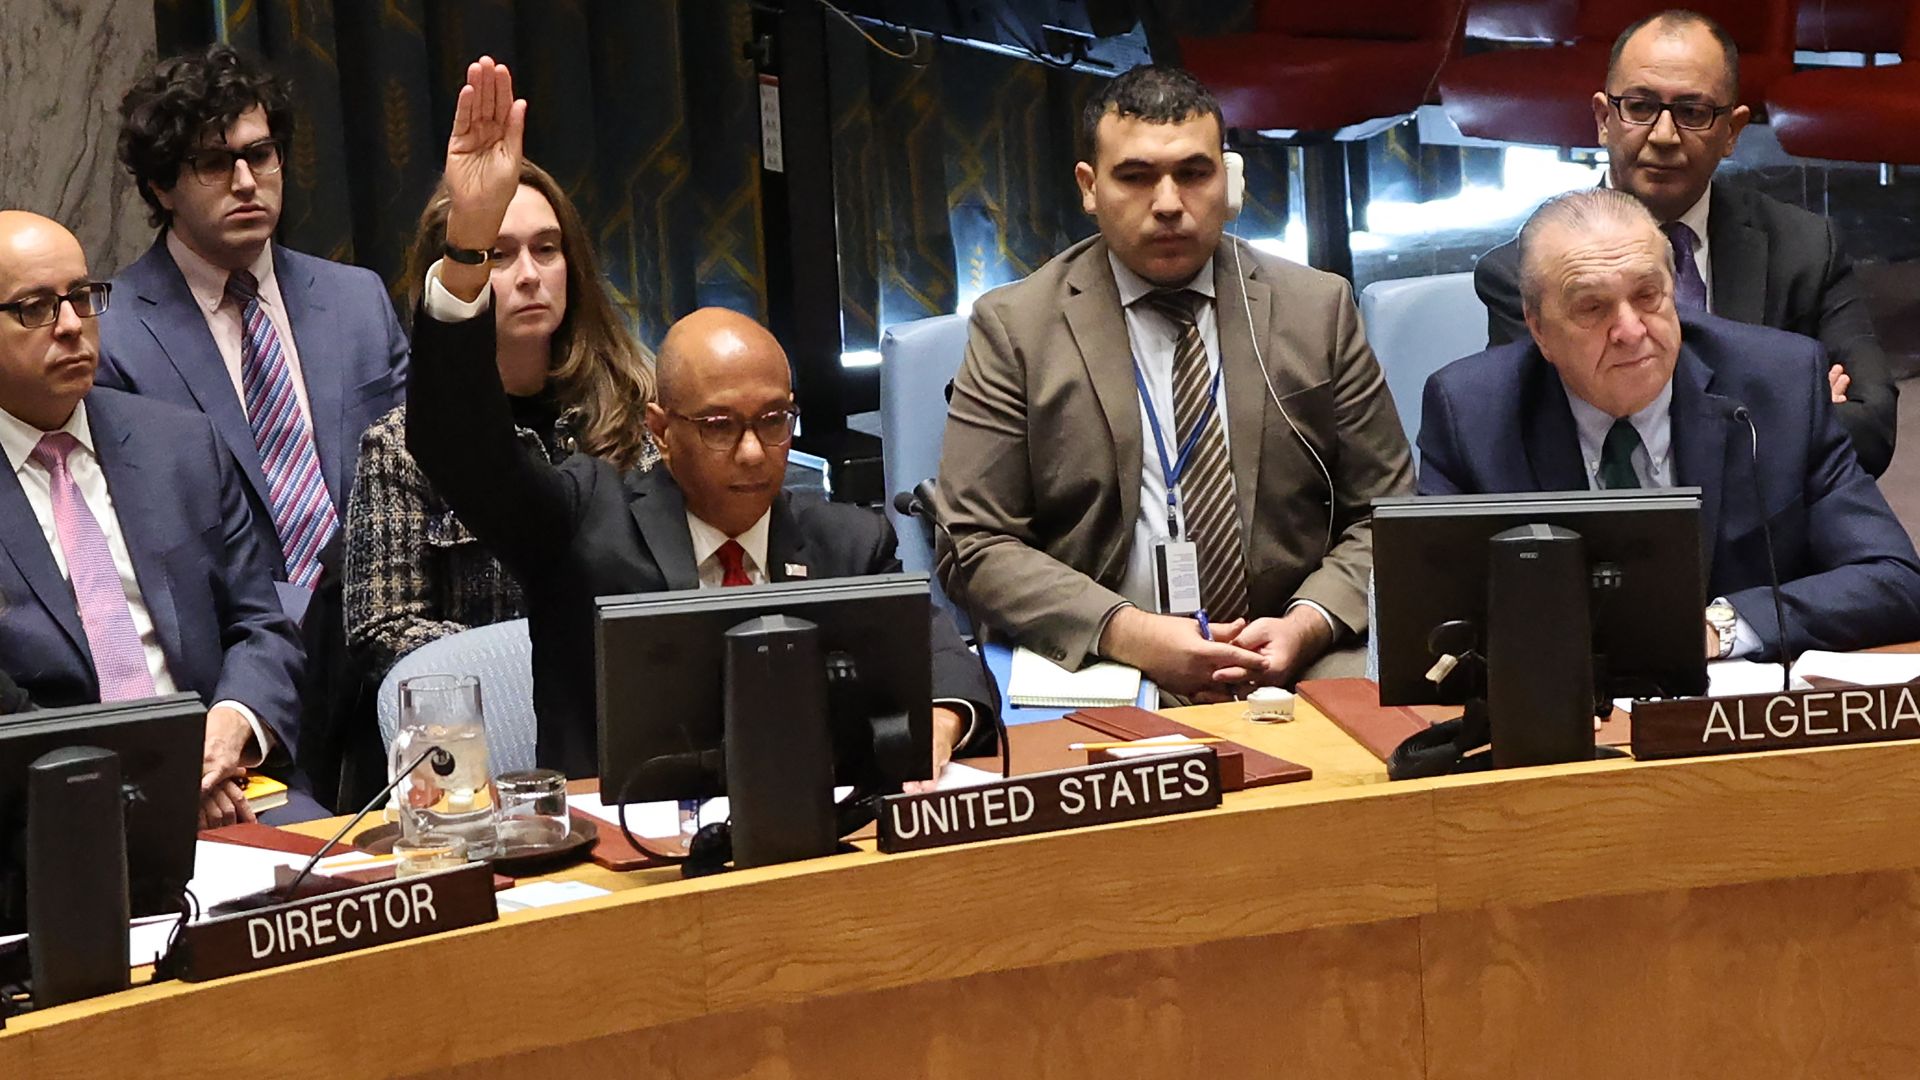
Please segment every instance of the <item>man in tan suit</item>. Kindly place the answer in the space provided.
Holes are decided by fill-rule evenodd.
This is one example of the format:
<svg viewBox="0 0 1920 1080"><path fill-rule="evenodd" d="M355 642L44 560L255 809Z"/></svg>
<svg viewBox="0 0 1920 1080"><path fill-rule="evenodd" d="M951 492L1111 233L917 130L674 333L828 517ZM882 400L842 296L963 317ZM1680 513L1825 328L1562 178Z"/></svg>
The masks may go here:
<svg viewBox="0 0 1920 1080"><path fill-rule="evenodd" d="M1211 94L1184 70L1142 66L1112 81L1089 103L1082 127L1089 159L1075 166L1085 208L1102 232L1069 248L1024 281L993 291L974 306L967 358L954 384L935 507L952 537L939 545L938 571L946 591L990 627L1072 669L1101 656L1135 666L1169 692L1210 696L1244 682L1290 683L1323 657L1314 674L1359 673L1354 645L1366 629L1366 593L1371 561L1370 500L1412 489L1409 448L1345 280L1266 256L1221 233L1230 208L1221 114ZM1183 558L1199 588L1169 603ZM1201 634L1195 606L1210 614L1211 637Z"/></svg>

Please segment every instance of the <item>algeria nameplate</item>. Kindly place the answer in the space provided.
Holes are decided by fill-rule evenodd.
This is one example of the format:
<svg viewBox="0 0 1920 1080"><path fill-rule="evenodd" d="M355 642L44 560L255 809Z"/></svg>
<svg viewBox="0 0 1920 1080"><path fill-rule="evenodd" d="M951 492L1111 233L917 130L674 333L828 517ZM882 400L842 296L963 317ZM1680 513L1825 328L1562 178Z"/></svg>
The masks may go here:
<svg viewBox="0 0 1920 1080"><path fill-rule="evenodd" d="M491 865L478 862L456 869L313 895L268 908L226 916L187 926L183 932L180 978L193 983L420 937L498 919Z"/></svg>
<svg viewBox="0 0 1920 1080"><path fill-rule="evenodd" d="M977 786L923 794L889 796L883 799L878 824L878 849L892 853L1123 821L1218 807L1222 797L1219 757L1209 745L1158 755L1015 777Z"/></svg>
<svg viewBox="0 0 1920 1080"><path fill-rule="evenodd" d="M1632 710L1631 749L1640 760L1920 738L1920 684L1801 690L1723 698L1636 702Z"/></svg>

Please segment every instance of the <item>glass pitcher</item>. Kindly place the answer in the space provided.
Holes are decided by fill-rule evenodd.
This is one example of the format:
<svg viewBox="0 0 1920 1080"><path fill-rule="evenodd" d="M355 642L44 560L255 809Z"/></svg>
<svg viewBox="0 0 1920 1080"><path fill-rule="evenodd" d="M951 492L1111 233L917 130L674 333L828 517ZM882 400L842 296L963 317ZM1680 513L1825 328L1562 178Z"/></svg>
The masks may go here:
<svg viewBox="0 0 1920 1080"><path fill-rule="evenodd" d="M390 780L430 749L445 752L428 756L393 792L390 808L400 824L402 836L412 838L426 832L450 834L465 840L469 858L477 860L494 856L497 845L497 821L479 679L469 675L424 675L400 681L398 731L389 755Z"/></svg>

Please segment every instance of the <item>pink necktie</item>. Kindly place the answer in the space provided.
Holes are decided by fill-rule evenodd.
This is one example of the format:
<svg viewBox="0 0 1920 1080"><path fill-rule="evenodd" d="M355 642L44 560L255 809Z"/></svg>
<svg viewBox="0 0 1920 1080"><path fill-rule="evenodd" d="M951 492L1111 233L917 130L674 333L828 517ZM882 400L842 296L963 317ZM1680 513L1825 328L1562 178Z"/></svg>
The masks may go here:
<svg viewBox="0 0 1920 1080"><path fill-rule="evenodd" d="M73 481L68 465L68 456L79 444L77 439L64 431L45 434L30 456L48 471L55 525L93 663L102 702L152 697L154 686L131 615L131 611L104 532Z"/></svg>

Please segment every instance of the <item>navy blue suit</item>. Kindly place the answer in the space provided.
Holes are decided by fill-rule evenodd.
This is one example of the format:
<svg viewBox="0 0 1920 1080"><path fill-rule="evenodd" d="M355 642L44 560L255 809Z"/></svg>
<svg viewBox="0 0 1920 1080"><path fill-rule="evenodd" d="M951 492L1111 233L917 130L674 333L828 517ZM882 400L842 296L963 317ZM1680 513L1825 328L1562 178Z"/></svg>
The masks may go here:
<svg viewBox="0 0 1920 1080"><path fill-rule="evenodd" d="M206 701L235 700L250 707L286 748L298 744L299 705L296 690L304 663L293 625L281 611L272 581L276 555L260 546L242 479L231 455L204 418L163 403L96 387L85 400L92 437L143 597L175 683ZM0 664L41 708L94 703L100 694L72 590L60 571L16 475L9 469L0 480Z"/></svg>
<svg viewBox="0 0 1920 1080"><path fill-rule="evenodd" d="M273 248L275 275L299 356L322 473L337 512L344 518L362 432L404 398L409 346L379 277L371 271L302 254L275 244ZM112 307L100 317L101 361L97 384L160 399L204 413L238 461L253 498L256 522L270 551L281 551L270 515L268 490L247 416L200 308L166 245L164 232L142 257L115 275Z"/></svg>
<svg viewBox="0 0 1920 1080"><path fill-rule="evenodd" d="M1816 341L1799 335L1707 316L1686 316L1673 384L1671 418L1674 483L1702 489L1702 529L1708 593L1726 597L1773 656L1780 638L1770 596L1761 504L1755 501L1753 444L1744 425L1731 418L1736 405L1745 405L1758 432L1759 483L1776 553L1792 651L1853 649L1920 639L1920 556L1871 478L1862 470L1830 400L1826 353ZM1589 486L1574 421L1560 377L1529 338L1453 362L1430 378L1425 388L1418 491L1431 494L1585 490Z"/></svg>

